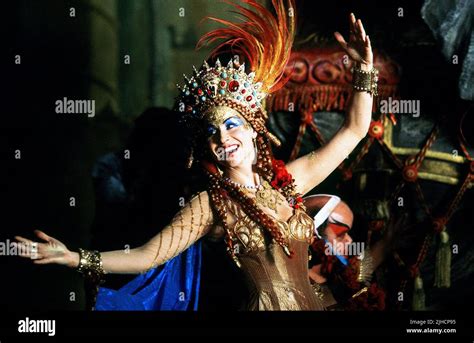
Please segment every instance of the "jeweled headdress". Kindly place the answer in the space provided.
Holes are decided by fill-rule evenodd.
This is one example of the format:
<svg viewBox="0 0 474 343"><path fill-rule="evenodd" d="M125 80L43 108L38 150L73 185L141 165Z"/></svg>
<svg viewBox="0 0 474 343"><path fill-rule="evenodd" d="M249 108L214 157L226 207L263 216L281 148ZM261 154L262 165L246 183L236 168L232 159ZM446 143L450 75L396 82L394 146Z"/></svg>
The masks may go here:
<svg viewBox="0 0 474 343"><path fill-rule="evenodd" d="M222 41L213 49L212 56L219 51L229 51L238 56L242 56L246 61L250 70L248 75L245 70L245 64L240 64L239 59L235 57L224 66L218 59L213 67L205 62L198 71L195 67L193 76L189 78L185 76L185 85L180 87L181 92L176 102L177 110L183 114L182 121L192 126L202 118L210 108L221 105L231 107L239 111L257 133L265 136L275 144L279 144L278 139L268 132L265 126L267 116L264 107L264 100L271 93L281 88L288 79L283 73L290 56L294 35L295 22L293 14L294 9L293 0L272 0L276 15L254 0L241 0L249 7L247 8L233 2L225 1L235 8L235 13L239 16L240 22L232 22L212 17L207 18L225 25L204 35L197 44L197 49L207 44L212 44L220 40ZM194 132L199 133L199 128L196 124Z"/></svg>
<svg viewBox="0 0 474 343"><path fill-rule="evenodd" d="M237 58L229 61L226 66L222 66L218 58L214 66L210 67L206 61L199 71L195 70L193 76L189 78L185 76L186 84L181 88L181 94L178 101L179 110L185 112L184 118L190 120L194 117L201 118L208 109L220 105L230 105L253 116L258 112L264 113L262 106L262 102L268 93L262 92L262 82L255 82L255 72L246 73L244 64L240 65Z"/></svg>

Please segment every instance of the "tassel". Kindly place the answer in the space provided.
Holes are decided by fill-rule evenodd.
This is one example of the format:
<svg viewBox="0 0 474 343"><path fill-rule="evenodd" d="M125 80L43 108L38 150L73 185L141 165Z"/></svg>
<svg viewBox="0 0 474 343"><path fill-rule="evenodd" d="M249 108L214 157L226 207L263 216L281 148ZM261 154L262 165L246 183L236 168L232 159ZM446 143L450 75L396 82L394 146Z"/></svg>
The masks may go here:
<svg viewBox="0 0 474 343"><path fill-rule="evenodd" d="M267 131L267 136L270 140L276 147L280 147L281 146L281 142L276 136L271 133L272 132Z"/></svg>
<svg viewBox="0 0 474 343"><path fill-rule="evenodd" d="M440 240L436 257L435 274L435 281L434 286L440 288L449 288L451 279L451 248L449 242L449 236L445 229L440 234Z"/></svg>
<svg viewBox="0 0 474 343"><path fill-rule="evenodd" d="M418 275L415 279L414 283L414 287L412 305L412 309L415 311L421 311L425 310L425 295L423 287L423 282L422 278Z"/></svg>

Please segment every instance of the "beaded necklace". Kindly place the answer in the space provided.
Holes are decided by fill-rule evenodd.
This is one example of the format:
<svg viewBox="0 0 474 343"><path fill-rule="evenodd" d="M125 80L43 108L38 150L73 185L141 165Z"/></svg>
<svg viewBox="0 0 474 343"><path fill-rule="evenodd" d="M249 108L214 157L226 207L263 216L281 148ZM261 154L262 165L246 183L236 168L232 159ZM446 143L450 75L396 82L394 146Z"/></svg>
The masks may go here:
<svg viewBox="0 0 474 343"><path fill-rule="evenodd" d="M244 185L236 182L227 177L223 179L243 190L247 193L252 193L253 195L253 190L256 190L255 196L255 200L257 204L261 205L270 209L276 212L277 206L283 202L277 193L278 192L274 192L272 187L266 180L262 180L259 174L259 184L255 185Z"/></svg>

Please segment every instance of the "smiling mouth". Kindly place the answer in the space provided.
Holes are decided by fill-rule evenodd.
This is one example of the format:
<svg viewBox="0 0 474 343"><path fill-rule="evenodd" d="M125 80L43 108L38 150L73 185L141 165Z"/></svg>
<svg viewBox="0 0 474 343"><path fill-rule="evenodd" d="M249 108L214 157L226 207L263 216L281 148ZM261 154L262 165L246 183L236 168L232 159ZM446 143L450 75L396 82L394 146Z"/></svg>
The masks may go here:
<svg viewBox="0 0 474 343"><path fill-rule="evenodd" d="M229 146L224 150L226 154L231 154L237 151L239 147L239 145L235 144Z"/></svg>

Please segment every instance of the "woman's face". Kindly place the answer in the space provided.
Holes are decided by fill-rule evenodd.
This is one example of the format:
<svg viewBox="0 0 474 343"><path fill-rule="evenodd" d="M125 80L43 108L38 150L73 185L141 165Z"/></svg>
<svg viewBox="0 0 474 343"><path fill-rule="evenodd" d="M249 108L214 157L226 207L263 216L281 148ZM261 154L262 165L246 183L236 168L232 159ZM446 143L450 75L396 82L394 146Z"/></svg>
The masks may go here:
<svg viewBox="0 0 474 343"><path fill-rule="evenodd" d="M216 162L225 168L229 167L233 168L249 164L253 164L256 160L255 151L253 140L257 135L245 119L240 115L238 111L226 106L219 106L211 109L205 114L206 122L206 127L204 128L208 138L209 149Z"/></svg>

